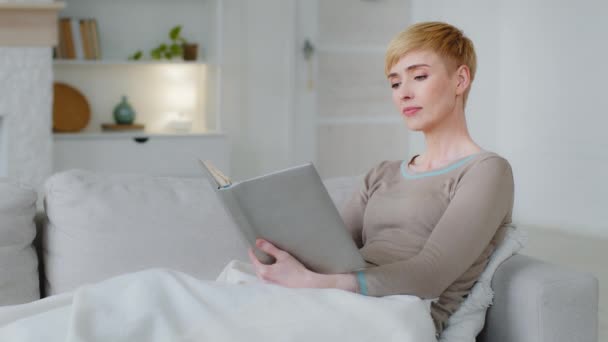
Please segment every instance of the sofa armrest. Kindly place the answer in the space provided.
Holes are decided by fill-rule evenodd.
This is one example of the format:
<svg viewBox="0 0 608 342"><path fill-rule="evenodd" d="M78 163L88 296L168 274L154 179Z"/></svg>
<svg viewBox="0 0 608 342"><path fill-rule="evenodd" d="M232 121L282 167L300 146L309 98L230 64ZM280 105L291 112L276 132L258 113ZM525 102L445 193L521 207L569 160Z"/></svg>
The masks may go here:
<svg viewBox="0 0 608 342"><path fill-rule="evenodd" d="M492 281L492 287L495 293L494 302L488 311L484 331L478 336L478 341L489 342L559 342L563 341L596 342L598 337L598 280L594 276L555 265L522 255L515 255L504 262L497 270Z"/></svg>

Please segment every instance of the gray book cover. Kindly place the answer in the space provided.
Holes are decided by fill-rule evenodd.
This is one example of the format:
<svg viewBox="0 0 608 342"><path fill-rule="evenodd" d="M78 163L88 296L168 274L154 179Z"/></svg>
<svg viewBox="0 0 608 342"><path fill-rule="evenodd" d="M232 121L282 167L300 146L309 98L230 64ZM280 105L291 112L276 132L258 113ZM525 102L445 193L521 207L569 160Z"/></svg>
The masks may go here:
<svg viewBox="0 0 608 342"><path fill-rule="evenodd" d="M274 262L273 258L255 248L255 239L264 238L279 248L291 254L312 271L328 274L333 273L345 273L364 268L366 264L352 238L313 164L309 163L239 182L232 182L208 162L201 161L207 177L224 207L251 246L261 262L268 264Z"/></svg>

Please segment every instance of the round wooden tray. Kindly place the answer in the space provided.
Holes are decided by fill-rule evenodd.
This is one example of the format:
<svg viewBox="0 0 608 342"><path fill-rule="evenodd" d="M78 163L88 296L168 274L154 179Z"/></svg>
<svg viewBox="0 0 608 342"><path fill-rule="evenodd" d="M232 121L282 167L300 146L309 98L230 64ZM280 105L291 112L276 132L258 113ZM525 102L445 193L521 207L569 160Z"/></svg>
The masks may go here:
<svg viewBox="0 0 608 342"><path fill-rule="evenodd" d="M54 82L54 89L53 112L53 131L60 132L78 132L86 127L91 117L91 113L89 104L83 94L71 86L60 82Z"/></svg>

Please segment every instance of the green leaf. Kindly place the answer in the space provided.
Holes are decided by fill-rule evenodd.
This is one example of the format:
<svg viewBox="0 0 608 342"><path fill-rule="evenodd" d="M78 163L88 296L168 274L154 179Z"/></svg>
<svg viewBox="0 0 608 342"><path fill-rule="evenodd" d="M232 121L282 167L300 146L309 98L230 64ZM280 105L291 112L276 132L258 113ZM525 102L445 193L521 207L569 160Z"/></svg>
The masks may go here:
<svg viewBox="0 0 608 342"><path fill-rule="evenodd" d="M183 54L183 50L181 45L177 44L172 44L170 47L170 51L172 55L176 56L180 56Z"/></svg>
<svg viewBox="0 0 608 342"><path fill-rule="evenodd" d="M157 60L161 59L161 53L159 49L157 49L159 48L155 49L150 52L150 56L154 59Z"/></svg>
<svg viewBox="0 0 608 342"><path fill-rule="evenodd" d="M172 55L170 52L165 52L164 55L164 57L168 59L172 59L173 56Z"/></svg>
<svg viewBox="0 0 608 342"><path fill-rule="evenodd" d="M181 30L181 25L177 25L179 26L176 26L170 30L169 35L170 39L174 41L177 40L180 34Z"/></svg>
<svg viewBox="0 0 608 342"><path fill-rule="evenodd" d="M167 50L167 45L163 43L158 47L159 49L159 51L163 52Z"/></svg>
<svg viewBox="0 0 608 342"><path fill-rule="evenodd" d="M141 50L139 50L135 52L135 53L128 57L129 60L137 60L141 59L142 55L143 54Z"/></svg>

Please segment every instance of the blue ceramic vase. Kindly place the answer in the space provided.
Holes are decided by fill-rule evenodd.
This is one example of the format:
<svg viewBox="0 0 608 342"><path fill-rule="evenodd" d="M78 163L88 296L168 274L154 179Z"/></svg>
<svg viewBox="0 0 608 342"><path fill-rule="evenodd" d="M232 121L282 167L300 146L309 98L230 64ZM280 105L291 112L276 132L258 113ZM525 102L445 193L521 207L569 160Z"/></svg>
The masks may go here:
<svg viewBox="0 0 608 342"><path fill-rule="evenodd" d="M126 96L122 96L121 102L115 106L113 113L114 119L117 124L132 124L135 119L135 112L131 106L128 102Z"/></svg>

